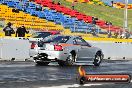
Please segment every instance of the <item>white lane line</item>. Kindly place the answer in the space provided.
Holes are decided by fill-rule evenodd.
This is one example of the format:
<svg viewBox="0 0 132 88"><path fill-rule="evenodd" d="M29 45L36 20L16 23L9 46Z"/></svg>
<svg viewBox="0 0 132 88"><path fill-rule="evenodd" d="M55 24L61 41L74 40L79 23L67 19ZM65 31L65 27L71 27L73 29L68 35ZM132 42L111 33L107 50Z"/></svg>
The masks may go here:
<svg viewBox="0 0 132 88"><path fill-rule="evenodd" d="M76 87L80 87L82 85L76 84L72 84L74 85L65 85L57 86L45 87L38 87L41 88L63 88ZM83 86L86 86L84 87L88 86L99 85L103 85L101 84L84 84Z"/></svg>
<svg viewBox="0 0 132 88"><path fill-rule="evenodd" d="M80 84L67 85L56 86L46 87L38 87L41 88L65 88L74 87L78 87L85 86L83 87L94 86L103 85L103 82L102 84L98 84L96 83L94 84L90 84L78 85ZM132 79L130 82L132 83ZM104 83L105 84L106 84L108 83ZM108 84L109 85L109 82Z"/></svg>
<svg viewBox="0 0 132 88"><path fill-rule="evenodd" d="M30 67L35 65L0 65L0 67L11 67L9 68L14 67Z"/></svg>
<svg viewBox="0 0 132 88"><path fill-rule="evenodd" d="M0 82L0 84L4 84L6 82Z"/></svg>

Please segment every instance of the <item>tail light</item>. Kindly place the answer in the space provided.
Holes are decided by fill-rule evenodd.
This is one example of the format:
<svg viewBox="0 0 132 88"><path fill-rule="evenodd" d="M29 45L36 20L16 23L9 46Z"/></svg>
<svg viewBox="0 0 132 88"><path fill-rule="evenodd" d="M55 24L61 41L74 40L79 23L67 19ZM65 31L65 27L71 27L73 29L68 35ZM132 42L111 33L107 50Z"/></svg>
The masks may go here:
<svg viewBox="0 0 132 88"><path fill-rule="evenodd" d="M63 47L60 45L54 45L54 50L57 51L63 51Z"/></svg>
<svg viewBox="0 0 132 88"><path fill-rule="evenodd" d="M31 49L34 49L36 45L37 44L33 43L31 45Z"/></svg>

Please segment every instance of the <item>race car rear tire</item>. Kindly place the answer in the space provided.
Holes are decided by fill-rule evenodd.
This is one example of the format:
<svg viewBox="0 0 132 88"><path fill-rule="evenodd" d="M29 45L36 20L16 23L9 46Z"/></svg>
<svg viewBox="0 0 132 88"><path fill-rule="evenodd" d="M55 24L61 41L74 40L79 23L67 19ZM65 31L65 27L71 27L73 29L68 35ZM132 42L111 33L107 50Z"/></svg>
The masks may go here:
<svg viewBox="0 0 132 88"><path fill-rule="evenodd" d="M36 62L36 65L39 66L46 66L51 62L38 62L40 61Z"/></svg>
<svg viewBox="0 0 132 88"><path fill-rule="evenodd" d="M99 66L102 60L102 56L101 55L97 53L95 56L94 63L93 61L94 66Z"/></svg>

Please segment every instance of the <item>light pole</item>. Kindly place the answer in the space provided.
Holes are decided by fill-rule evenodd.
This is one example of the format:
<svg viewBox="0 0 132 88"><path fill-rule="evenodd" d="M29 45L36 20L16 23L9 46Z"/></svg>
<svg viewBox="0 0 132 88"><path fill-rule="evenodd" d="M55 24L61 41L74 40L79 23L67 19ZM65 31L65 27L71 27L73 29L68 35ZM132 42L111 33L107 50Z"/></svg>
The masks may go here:
<svg viewBox="0 0 132 88"><path fill-rule="evenodd" d="M0 59L4 58L3 57L2 53L3 54L2 46L3 48L3 40L1 35L1 40L0 38L1 42L0 46L1 44L0 49Z"/></svg>
<svg viewBox="0 0 132 88"><path fill-rule="evenodd" d="M127 11L128 5L128 0L125 0L125 4L124 13L124 34L125 32L128 28L128 21L127 16L128 18L127 14L128 16L128 9Z"/></svg>

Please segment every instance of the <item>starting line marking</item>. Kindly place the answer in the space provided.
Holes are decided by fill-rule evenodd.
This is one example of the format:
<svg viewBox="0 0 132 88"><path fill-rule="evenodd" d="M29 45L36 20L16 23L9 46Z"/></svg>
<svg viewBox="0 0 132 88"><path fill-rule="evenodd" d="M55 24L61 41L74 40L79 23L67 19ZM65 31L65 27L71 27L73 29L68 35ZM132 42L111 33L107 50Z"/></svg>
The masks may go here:
<svg viewBox="0 0 132 88"><path fill-rule="evenodd" d="M76 87L82 87L93 86L104 85L102 84L104 83L100 84L94 83L96 84L87 84L81 85L77 84L69 85L63 85L57 86L45 87L38 87L41 88L63 88ZM132 79L130 82L132 83ZM105 84L107 84L106 82Z"/></svg>

